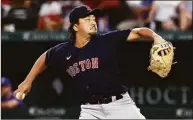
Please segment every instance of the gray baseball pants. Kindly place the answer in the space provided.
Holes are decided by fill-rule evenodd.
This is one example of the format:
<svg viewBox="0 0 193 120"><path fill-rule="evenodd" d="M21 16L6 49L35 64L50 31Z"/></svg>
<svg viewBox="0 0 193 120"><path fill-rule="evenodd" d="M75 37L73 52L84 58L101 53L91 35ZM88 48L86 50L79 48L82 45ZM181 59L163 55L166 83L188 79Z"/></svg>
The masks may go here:
<svg viewBox="0 0 193 120"><path fill-rule="evenodd" d="M135 104L129 95L127 91L126 93L122 94L123 98L118 100L116 100L107 104L87 104L81 105L81 110L80 114L79 119L145 119L145 118L140 112L140 110ZM113 100L113 97L112 98Z"/></svg>

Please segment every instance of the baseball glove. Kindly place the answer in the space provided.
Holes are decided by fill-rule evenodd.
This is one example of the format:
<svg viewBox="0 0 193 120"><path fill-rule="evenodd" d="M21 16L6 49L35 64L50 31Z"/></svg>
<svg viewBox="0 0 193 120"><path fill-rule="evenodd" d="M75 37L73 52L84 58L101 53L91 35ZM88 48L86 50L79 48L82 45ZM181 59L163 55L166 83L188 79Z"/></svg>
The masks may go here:
<svg viewBox="0 0 193 120"><path fill-rule="evenodd" d="M150 70L155 73L159 75L159 76L163 78L167 77L169 72L170 72L171 68L174 63L173 64L174 53L175 47L173 47L172 43L167 41L164 41L164 42L157 44L153 44L151 49L150 52L150 65L148 66L148 70Z"/></svg>

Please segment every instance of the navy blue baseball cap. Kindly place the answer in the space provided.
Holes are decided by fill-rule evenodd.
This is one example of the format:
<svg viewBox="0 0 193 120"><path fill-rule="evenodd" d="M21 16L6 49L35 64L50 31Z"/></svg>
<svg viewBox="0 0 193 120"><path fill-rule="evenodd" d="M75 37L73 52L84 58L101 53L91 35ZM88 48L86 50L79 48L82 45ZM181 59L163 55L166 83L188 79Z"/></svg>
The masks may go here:
<svg viewBox="0 0 193 120"><path fill-rule="evenodd" d="M90 15L93 15L97 17L98 16L102 15L102 11L100 9L96 9L92 10L87 6L83 5L82 6L76 7L71 11L69 15L69 19L70 23L76 23L77 22L79 18L84 18Z"/></svg>
<svg viewBox="0 0 193 120"><path fill-rule="evenodd" d="M2 77L1 80L1 86L4 87L11 85L11 84L10 80L6 77Z"/></svg>

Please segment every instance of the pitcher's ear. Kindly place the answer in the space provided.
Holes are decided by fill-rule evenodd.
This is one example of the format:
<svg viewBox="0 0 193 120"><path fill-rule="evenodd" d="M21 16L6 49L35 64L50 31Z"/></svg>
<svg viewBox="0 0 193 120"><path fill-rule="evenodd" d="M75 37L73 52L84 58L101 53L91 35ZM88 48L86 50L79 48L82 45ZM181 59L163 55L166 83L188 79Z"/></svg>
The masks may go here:
<svg viewBox="0 0 193 120"><path fill-rule="evenodd" d="M74 31L78 32L76 31L78 31L77 25L76 23L73 27Z"/></svg>

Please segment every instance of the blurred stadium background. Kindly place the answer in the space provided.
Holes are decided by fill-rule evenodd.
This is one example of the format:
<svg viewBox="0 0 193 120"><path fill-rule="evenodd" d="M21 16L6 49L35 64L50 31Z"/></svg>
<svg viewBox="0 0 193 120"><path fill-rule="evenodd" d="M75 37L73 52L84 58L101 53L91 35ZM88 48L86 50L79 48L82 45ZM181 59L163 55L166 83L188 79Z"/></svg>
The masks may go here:
<svg viewBox="0 0 193 120"><path fill-rule="evenodd" d="M139 27L148 27L160 34L164 38L172 42L176 46L175 59L178 63L174 65L169 77L163 80L156 75L146 70L149 63L149 52L152 42L142 41L133 42L122 46L120 50L120 62L124 76L123 82L129 87L129 93L145 116L150 119L170 118L174 119L179 118L193 118L193 94L192 90L193 84L193 77L192 73L193 63L193 51L192 28L192 1L160 1L148 0L134 1L112 0L31 0L1 0L1 11L1 58L2 62L1 71L2 78L1 82L1 88L6 87L2 85L3 79L10 80L9 87L15 90L21 81L22 82L28 73L35 61L42 52L59 43L69 40L67 30L69 26L68 17L69 11L77 6L85 4L92 8L99 8L104 11L104 15L97 19L99 32L105 32L116 29L123 29ZM1 118L13 118L17 119L26 118L78 118L80 110L79 105L73 85L73 81L63 73L56 71L46 70L42 75L38 76L34 83L33 87L30 93L24 101L24 107L19 107L7 108L1 105ZM2 92L1 97L1 101L5 95Z"/></svg>

